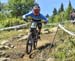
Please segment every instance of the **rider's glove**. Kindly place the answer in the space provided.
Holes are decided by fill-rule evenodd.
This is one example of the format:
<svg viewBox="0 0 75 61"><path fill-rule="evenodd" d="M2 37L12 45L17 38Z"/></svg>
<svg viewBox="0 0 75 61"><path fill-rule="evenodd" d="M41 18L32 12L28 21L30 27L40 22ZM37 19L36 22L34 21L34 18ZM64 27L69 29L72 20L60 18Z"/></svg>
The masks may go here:
<svg viewBox="0 0 75 61"><path fill-rule="evenodd" d="M47 24L47 22L44 22L44 24Z"/></svg>
<svg viewBox="0 0 75 61"><path fill-rule="evenodd" d="M28 22L24 14L22 17L22 19L26 22Z"/></svg>
<svg viewBox="0 0 75 61"><path fill-rule="evenodd" d="M27 19L22 19L26 22L28 22Z"/></svg>

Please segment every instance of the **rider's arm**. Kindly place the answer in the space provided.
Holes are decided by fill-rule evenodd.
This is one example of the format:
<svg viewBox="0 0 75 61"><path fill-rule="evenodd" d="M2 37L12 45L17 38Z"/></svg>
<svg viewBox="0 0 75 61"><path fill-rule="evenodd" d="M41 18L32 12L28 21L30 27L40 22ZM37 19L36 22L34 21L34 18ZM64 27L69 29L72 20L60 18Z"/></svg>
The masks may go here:
<svg viewBox="0 0 75 61"><path fill-rule="evenodd" d="M32 16L32 13L29 13L22 16L22 17L24 21L27 21L27 18L30 16Z"/></svg>
<svg viewBox="0 0 75 61"><path fill-rule="evenodd" d="M41 19L43 19L45 22L46 24L48 22L48 18L47 18L41 14L40 13Z"/></svg>

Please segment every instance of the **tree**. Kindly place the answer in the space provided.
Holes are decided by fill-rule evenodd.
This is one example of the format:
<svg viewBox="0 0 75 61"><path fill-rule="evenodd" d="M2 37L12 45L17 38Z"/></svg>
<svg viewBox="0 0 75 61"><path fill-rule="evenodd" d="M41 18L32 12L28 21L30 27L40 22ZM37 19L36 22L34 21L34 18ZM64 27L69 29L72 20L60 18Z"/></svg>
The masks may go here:
<svg viewBox="0 0 75 61"><path fill-rule="evenodd" d="M49 14L47 14L46 16L48 19L49 15Z"/></svg>
<svg viewBox="0 0 75 61"><path fill-rule="evenodd" d="M69 4L68 7L65 12L65 16L64 14L65 18L65 19L69 20L70 18L70 13L71 13L73 9L70 1L69 0Z"/></svg>
<svg viewBox="0 0 75 61"><path fill-rule="evenodd" d="M53 11L53 16L57 14L57 9L55 7Z"/></svg>
<svg viewBox="0 0 75 61"><path fill-rule="evenodd" d="M60 6L58 13L59 11L59 13L64 11L64 7L63 3L61 3L61 8Z"/></svg>
<svg viewBox="0 0 75 61"><path fill-rule="evenodd" d="M0 12L2 8L1 7L1 1L0 4Z"/></svg>
<svg viewBox="0 0 75 61"><path fill-rule="evenodd" d="M14 16L20 16L30 11L32 6L34 5L34 0L8 0L9 8L9 10L12 10L11 14Z"/></svg>
<svg viewBox="0 0 75 61"><path fill-rule="evenodd" d="M3 3L0 2L0 12L3 8Z"/></svg>

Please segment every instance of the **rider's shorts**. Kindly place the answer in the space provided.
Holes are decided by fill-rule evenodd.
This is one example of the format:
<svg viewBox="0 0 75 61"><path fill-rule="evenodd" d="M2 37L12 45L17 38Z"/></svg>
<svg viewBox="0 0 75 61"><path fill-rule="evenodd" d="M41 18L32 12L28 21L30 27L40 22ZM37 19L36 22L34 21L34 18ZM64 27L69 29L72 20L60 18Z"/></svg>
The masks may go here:
<svg viewBox="0 0 75 61"><path fill-rule="evenodd" d="M38 23L37 26L38 29L41 29L42 27L42 23ZM33 31L37 28L32 28L31 27L30 32L35 32Z"/></svg>
<svg viewBox="0 0 75 61"><path fill-rule="evenodd" d="M42 27L42 23L38 23L37 25L38 29L41 29Z"/></svg>

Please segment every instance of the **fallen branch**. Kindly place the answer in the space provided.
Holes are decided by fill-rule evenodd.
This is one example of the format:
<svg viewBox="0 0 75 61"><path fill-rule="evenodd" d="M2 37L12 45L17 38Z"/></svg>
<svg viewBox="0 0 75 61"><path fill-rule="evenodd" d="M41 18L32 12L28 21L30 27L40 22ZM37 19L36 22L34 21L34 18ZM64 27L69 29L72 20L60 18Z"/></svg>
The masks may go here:
<svg viewBox="0 0 75 61"><path fill-rule="evenodd" d="M19 25L10 27L0 29L0 31L5 31L9 30L20 29L28 27L27 26L27 24L21 24L23 25Z"/></svg>
<svg viewBox="0 0 75 61"><path fill-rule="evenodd" d="M72 32L71 32L63 27L60 23L58 26L67 33L71 35L71 36L75 36L75 34Z"/></svg>

